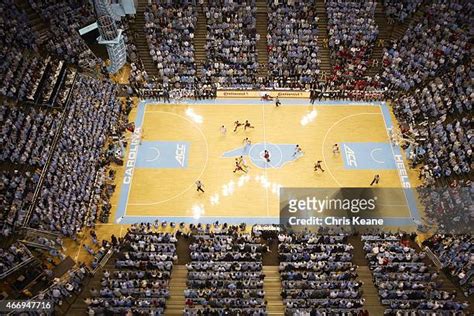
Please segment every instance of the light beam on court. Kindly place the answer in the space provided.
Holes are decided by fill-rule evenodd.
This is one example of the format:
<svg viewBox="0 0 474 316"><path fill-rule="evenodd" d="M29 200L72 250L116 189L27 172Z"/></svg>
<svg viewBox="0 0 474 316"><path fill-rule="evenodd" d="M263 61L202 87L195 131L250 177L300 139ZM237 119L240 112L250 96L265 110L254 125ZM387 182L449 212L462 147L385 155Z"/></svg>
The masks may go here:
<svg viewBox="0 0 474 316"><path fill-rule="evenodd" d="M240 188L241 187L245 184L250 180L250 176L248 175L243 175L239 177L237 184Z"/></svg>
<svg viewBox="0 0 474 316"><path fill-rule="evenodd" d="M195 113L193 109L189 108L185 111L185 114L189 117L195 122L200 124L203 123L203 118L202 116Z"/></svg>
<svg viewBox="0 0 474 316"><path fill-rule="evenodd" d="M229 183L223 185L222 190L222 192L223 196L228 196L233 194L235 189L235 183L232 179Z"/></svg>
<svg viewBox="0 0 474 316"><path fill-rule="evenodd" d="M312 110L311 112L303 116L300 122L301 125L304 126L305 126L310 123L313 122L317 115L317 111L316 110Z"/></svg>
<svg viewBox="0 0 474 316"><path fill-rule="evenodd" d="M243 187L250 180L250 176L248 175L241 175L237 181L237 184L232 180L222 186L222 196L226 197L231 195L234 194L236 188L239 187ZM210 204L213 205L218 205L220 202L220 197L219 193L216 193L210 196Z"/></svg>
<svg viewBox="0 0 474 316"><path fill-rule="evenodd" d="M220 198L219 194L215 193L217 194L215 194L210 197L210 201L211 205L216 205L220 203Z"/></svg>
<svg viewBox="0 0 474 316"><path fill-rule="evenodd" d="M258 175L254 178L263 188L267 189L271 189L269 190L274 194L279 195L279 191L282 186L281 184L276 183L269 181L267 177L264 175Z"/></svg>
<svg viewBox="0 0 474 316"><path fill-rule="evenodd" d="M192 209L193 218L197 220L204 214L204 208L203 204L195 204L194 206L193 204L191 211Z"/></svg>

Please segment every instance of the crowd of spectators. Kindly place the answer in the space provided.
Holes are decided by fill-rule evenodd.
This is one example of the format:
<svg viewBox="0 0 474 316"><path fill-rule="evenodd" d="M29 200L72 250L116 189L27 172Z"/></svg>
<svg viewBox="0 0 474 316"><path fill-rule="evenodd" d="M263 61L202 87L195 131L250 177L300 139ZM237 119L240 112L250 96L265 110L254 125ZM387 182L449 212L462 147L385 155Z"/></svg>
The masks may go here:
<svg viewBox="0 0 474 316"><path fill-rule="evenodd" d="M363 246L373 277L382 305L388 306L384 315L399 315L403 313L414 313L428 316L432 312L450 314L462 312L468 304L456 301L456 292L448 292L440 289L440 284L437 280L437 274L428 267L424 260L426 255L422 252L418 253L410 244L411 240L402 234L379 233L362 235Z"/></svg>
<svg viewBox="0 0 474 316"><path fill-rule="evenodd" d="M190 247L192 262L186 265L188 272L187 288L185 292L186 306L184 314L188 316L195 315L220 315L229 313L243 315L266 315L266 309L265 292L263 288L262 253L268 250L266 246L261 244L259 237L255 237L250 234L239 233L237 228L232 226L217 227L213 232L197 232L192 235L193 241Z"/></svg>
<svg viewBox="0 0 474 316"><path fill-rule="evenodd" d="M169 296L169 285L173 264L177 260L176 251L177 237L172 234L156 232L155 227L150 224L138 224L131 227L123 239L120 248L115 264L116 269L112 273L105 269L101 283L101 290L91 289L91 298L85 299L89 309L89 314L105 314L109 313L118 314L125 314L129 312L135 314L162 315L166 306L166 300Z"/></svg>
<svg viewBox="0 0 474 316"><path fill-rule="evenodd" d="M44 65L44 61L37 57L30 58L28 51L36 52L38 49L38 34L31 29L26 13L18 9L13 0L5 0L0 3L0 82L2 82L0 89L0 95L16 98L23 100L35 90L40 78L41 69Z"/></svg>
<svg viewBox="0 0 474 316"><path fill-rule="evenodd" d="M166 3L160 3L156 2L146 8L145 15L145 32L151 56L157 67L163 82L164 89L174 89L187 88L193 90L196 79L196 70L194 58L194 48L193 44L194 32L197 19L195 6L190 4L185 5Z"/></svg>
<svg viewBox="0 0 474 316"><path fill-rule="evenodd" d="M116 27L123 30L122 35L126 46L127 54L127 60L131 63L135 63L139 61L138 49L135 43L136 40L139 35L138 33L132 31L131 24L135 23L136 15L128 16L122 17L122 19L118 21L115 19Z"/></svg>
<svg viewBox="0 0 474 316"><path fill-rule="evenodd" d="M455 234L468 233L472 233L472 227L474 227L474 215L472 212L472 205L474 205L473 196L474 191L472 181L468 179L459 179L451 178L449 182L442 185L432 184L425 184L417 190L421 201L425 208L426 220L426 224L434 226L438 232Z"/></svg>
<svg viewBox="0 0 474 316"><path fill-rule="evenodd" d="M370 78L366 80L359 80L363 85L352 85L351 81L346 82L346 84L337 85L332 82L321 82L313 84L313 86L310 90L310 100L313 105L315 101L328 100L343 100L364 101L368 102L373 101L381 101L390 97L391 92L381 88L378 83L378 78Z"/></svg>
<svg viewBox="0 0 474 316"><path fill-rule="evenodd" d="M0 134L0 146L2 150L0 154L0 161L33 166L41 168L45 165L49 155L52 142L59 123L58 119L60 115L59 112L32 107L25 107L15 104L10 104L5 100L0 107L0 120L3 125Z"/></svg>
<svg viewBox="0 0 474 316"><path fill-rule="evenodd" d="M75 267L68 271L62 276L59 278L54 278L52 285L45 290L39 293L34 299L48 301L52 301L53 306L62 306L64 301L71 297L79 294L82 290L84 286L84 281L89 272L83 264L79 266Z"/></svg>
<svg viewBox="0 0 474 316"><path fill-rule="evenodd" d="M27 100L31 101L33 100L39 86L42 76L47 64L45 60L38 56L28 56L28 54L17 51L13 49L6 54L4 62L0 67L2 74L3 85L0 89L0 94L11 98L15 98L23 101Z"/></svg>
<svg viewBox="0 0 474 316"><path fill-rule="evenodd" d="M339 84L351 80L358 80L364 75L369 63L369 59L373 46L378 35L378 27L375 22L374 17L375 9L377 2L372 0L356 1L348 1L326 0L326 8L328 16L328 27L330 55L334 62L333 77L331 80Z"/></svg>
<svg viewBox="0 0 474 316"><path fill-rule="evenodd" d="M45 178L31 222L33 226L44 230L60 232L67 236L75 236L84 225L90 201L94 194L94 185L98 169L105 165L106 161L103 153L107 138L110 134L112 127L120 123L121 102L116 98L117 86L104 79L100 81L84 75L78 75L73 91L68 115L60 135L57 147ZM88 220L95 221L96 214L89 214Z"/></svg>
<svg viewBox="0 0 474 316"><path fill-rule="evenodd" d="M316 311L322 313L335 313L349 315L356 315L363 310L364 301L360 287L362 283L357 280L357 266L352 263L352 254L353 246L347 243L347 235L343 234L329 235L319 235L314 233L304 232L302 233L283 233L278 235L279 243L278 247L280 263L279 267L282 283L282 294L283 302L286 308L285 315L313 315Z"/></svg>
<svg viewBox="0 0 474 316"><path fill-rule="evenodd" d="M268 0L268 29L267 42L269 54L268 60L269 80L279 87L291 87L298 86L302 88L309 88L310 85L318 80L320 59L318 57L318 18L314 9L314 1L299 2L289 1L274 1Z"/></svg>
<svg viewBox="0 0 474 316"><path fill-rule="evenodd" d="M412 93L398 97L393 104L394 112L402 126L402 131L405 137L414 141L407 146L408 157L413 166L422 165L420 176L426 185L432 185L438 179L449 179L452 175L464 176L469 174L473 168L472 155L473 142L471 120L465 115L472 110L472 88L470 84L473 70L469 64L461 64L449 71L427 82L425 86L418 88Z"/></svg>
<svg viewBox="0 0 474 316"><path fill-rule="evenodd" d="M383 77L387 85L391 88L408 91L428 78L436 75L442 70L446 71L464 59L470 52L470 34L471 18L473 14L474 4L470 1L456 1L434 0L427 5L423 18L419 23L411 25L401 40L395 42L385 49L383 60Z"/></svg>
<svg viewBox="0 0 474 316"><path fill-rule="evenodd" d="M149 77L141 61L136 61L138 62L131 62L130 64L129 85L131 90L129 91L129 95L133 94L134 90L137 91L143 86L145 86L149 81Z"/></svg>
<svg viewBox="0 0 474 316"><path fill-rule="evenodd" d="M86 68L94 68L99 62L86 43L81 37L78 31L81 28L95 21L94 9L89 1L83 0L78 1L74 0L29 0L30 5L44 21L47 21L50 27L51 35L46 46L50 53L56 55L58 58L63 59L70 63Z"/></svg>
<svg viewBox="0 0 474 316"><path fill-rule="evenodd" d="M394 105L394 110L399 118L405 122L411 123L437 119L443 116L454 115L463 115L472 111L473 93L473 89L470 81L473 75L472 67L468 64L462 64L451 70L428 82L424 87L417 88L414 93L401 96L397 99Z"/></svg>
<svg viewBox="0 0 474 316"><path fill-rule="evenodd" d="M423 242L424 245L430 248L440 261L444 270L450 275L456 278L457 282L462 286L465 291L466 296L471 296L474 292L474 262L473 258L474 254L474 238L472 234L452 235L436 234Z"/></svg>
<svg viewBox="0 0 474 316"><path fill-rule="evenodd" d="M14 0L4 0L0 2L0 44L2 61L7 52L13 49L17 52L20 51L16 49L28 48L35 51L38 49L37 37L37 33L32 30L29 23L27 14L16 6Z"/></svg>
<svg viewBox="0 0 474 316"><path fill-rule="evenodd" d="M204 12L207 20L207 30L205 50L206 50L207 58L202 70L201 79L203 84L216 84L221 87L226 87L241 88L252 87L256 82L256 76L258 65L257 61L256 42L256 11L255 0L241 0L237 1L217 0L210 0L204 8Z"/></svg>
<svg viewBox="0 0 474 316"><path fill-rule="evenodd" d="M0 248L0 275L2 278L17 266L22 264L33 259L33 256L29 250L21 243L17 242L12 244L6 249Z"/></svg>
<svg viewBox="0 0 474 316"><path fill-rule="evenodd" d="M461 119L456 119L449 121L444 121L440 120L423 124L417 125L412 133L415 137L416 143L409 147L409 158L413 166L421 163L424 167L421 170L421 175L427 184L432 184L436 179L443 178L449 178L455 175L460 176L469 175L472 169L472 148L474 144L474 140L472 137L472 128L470 119L464 117ZM410 134L408 130L405 134Z"/></svg>
<svg viewBox="0 0 474 316"><path fill-rule="evenodd" d="M22 172L18 170L14 170L12 171L0 171L0 235L5 236L10 235L14 228L23 224L27 211L31 204L33 192L38 182L40 177L38 172L29 172L31 171Z"/></svg>
<svg viewBox="0 0 474 316"><path fill-rule="evenodd" d="M26 50L34 51L38 51L38 34L31 29L26 13L18 9L13 0L5 0L0 3L0 82L2 82L0 89L0 95L11 97L17 97L20 99L24 99L29 90L34 86L37 78L37 66L41 65L42 61L37 58L28 59Z"/></svg>
<svg viewBox="0 0 474 316"><path fill-rule="evenodd" d="M384 0L383 2L385 9L385 14L391 19L398 22L403 23L415 12L422 2L422 0Z"/></svg>

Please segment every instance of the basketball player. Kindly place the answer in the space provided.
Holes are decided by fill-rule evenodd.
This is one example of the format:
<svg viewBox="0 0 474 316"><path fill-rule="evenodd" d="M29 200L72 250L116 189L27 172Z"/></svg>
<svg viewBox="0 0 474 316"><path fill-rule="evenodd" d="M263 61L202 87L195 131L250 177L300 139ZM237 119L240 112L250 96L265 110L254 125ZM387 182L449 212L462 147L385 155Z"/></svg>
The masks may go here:
<svg viewBox="0 0 474 316"><path fill-rule="evenodd" d="M245 138L243 141L243 152L246 153L249 149L251 145L251 142L249 138Z"/></svg>
<svg viewBox="0 0 474 316"><path fill-rule="evenodd" d="M293 157L299 156L302 155L303 152L302 151L301 147L297 144L294 151Z"/></svg>
<svg viewBox="0 0 474 316"><path fill-rule="evenodd" d="M234 127L234 132L236 132L239 127L243 125L243 123L240 123L237 119L234 123L235 129Z"/></svg>
<svg viewBox="0 0 474 316"><path fill-rule="evenodd" d="M319 169L320 170L323 172L325 172L324 168L323 170L321 165L322 161L321 160L319 161L317 161L314 166L314 170L316 173Z"/></svg>
<svg viewBox="0 0 474 316"><path fill-rule="evenodd" d="M270 161L270 155L268 151L269 150L264 150L264 154L263 156L264 158L267 162L268 164Z"/></svg>
<svg viewBox="0 0 474 316"><path fill-rule="evenodd" d="M238 171L242 171L246 173L247 173L247 171L243 169L239 162L239 159L238 158L234 159L236 160L235 163L235 168L233 172L236 173Z"/></svg>
<svg viewBox="0 0 474 316"><path fill-rule="evenodd" d="M332 149L333 155L340 154L340 150L338 145L337 143L333 145Z"/></svg>
<svg viewBox="0 0 474 316"><path fill-rule="evenodd" d="M253 127L247 119L244 124L244 130L246 130L248 128L254 128L254 125Z"/></svg>
<svg viewBox="0 0 474 316"><path fill-rule="evenodd" d="M282 104L281 103L278 97L276 97L275 104L276 107L278 107Z"/></svg>
<svg viewBox="0 0 474 316"><path fill-rule="evenodd" d="M370 186L375 185L373 184L378 184L380 179L380 178L379 174L376 174L373 179L371 183L370 182Z"/></svg>
<svg viewBox="0 0 474 316"><path fill-rule="evenodd" d="M248 170L248 165L247 165L245 160L243 156L240 156L238 159L240 165L246 170Z"/></svg>
<svg viewBox="0 0 474 316"><path fill-rule="evenodd" d="M226 135L227 130L225 126L223 124L220 128L221 135L224 136Z"/></svg>
<svg viewBox="0 0 474 316"><path fill-rule="evenodd" d="M204 186L200 180L198 180L194 183L196 184L197 192L201 192L204 193L205 191L203 189Z"/></svg>

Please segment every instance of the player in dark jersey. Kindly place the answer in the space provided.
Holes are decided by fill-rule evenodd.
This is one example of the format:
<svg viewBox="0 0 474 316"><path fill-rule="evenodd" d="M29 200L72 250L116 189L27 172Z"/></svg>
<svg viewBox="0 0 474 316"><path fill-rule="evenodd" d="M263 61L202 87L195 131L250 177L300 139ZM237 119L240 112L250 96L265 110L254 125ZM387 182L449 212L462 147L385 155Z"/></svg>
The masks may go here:
<svg viewBox="0 0 474 316"><path fill-rule="evenodd" d="M234 132L238 131L236 130L241 126L245 124L241 123L240 123L237 119L234 123L235 129L234 127Z"/></svg>
<svg viewBox="0 0 474 316"><path fill-rule="evenodd" d="M322 167L321 165L322 161L320 160L316 162L314 166L314 171L317 172L319 170L323 171L321 172L325 172L325 171Z"/></svg>
<svg viewBox="0 0 474 316"><path fill-rule="evenodd" d="M254 128L254 125L253 127L247 119L244 124L244 130L246 130L248 128Z"/></svg>

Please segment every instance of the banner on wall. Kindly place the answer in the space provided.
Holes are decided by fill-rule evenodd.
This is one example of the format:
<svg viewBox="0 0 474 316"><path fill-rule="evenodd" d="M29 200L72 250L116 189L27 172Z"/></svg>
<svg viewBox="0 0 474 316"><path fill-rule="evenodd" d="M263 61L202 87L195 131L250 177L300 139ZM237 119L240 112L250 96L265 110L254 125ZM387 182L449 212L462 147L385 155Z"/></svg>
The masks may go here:
<svg viewBox="0 0 474 316"><path fill-rule="evenodd" d="M217 90L217 98L260 98L266 94L274 98L276 97L283 98L298 98L309 99L310 95L309 91L301 91L279 90L264 91L246 90Z"/></svg>

